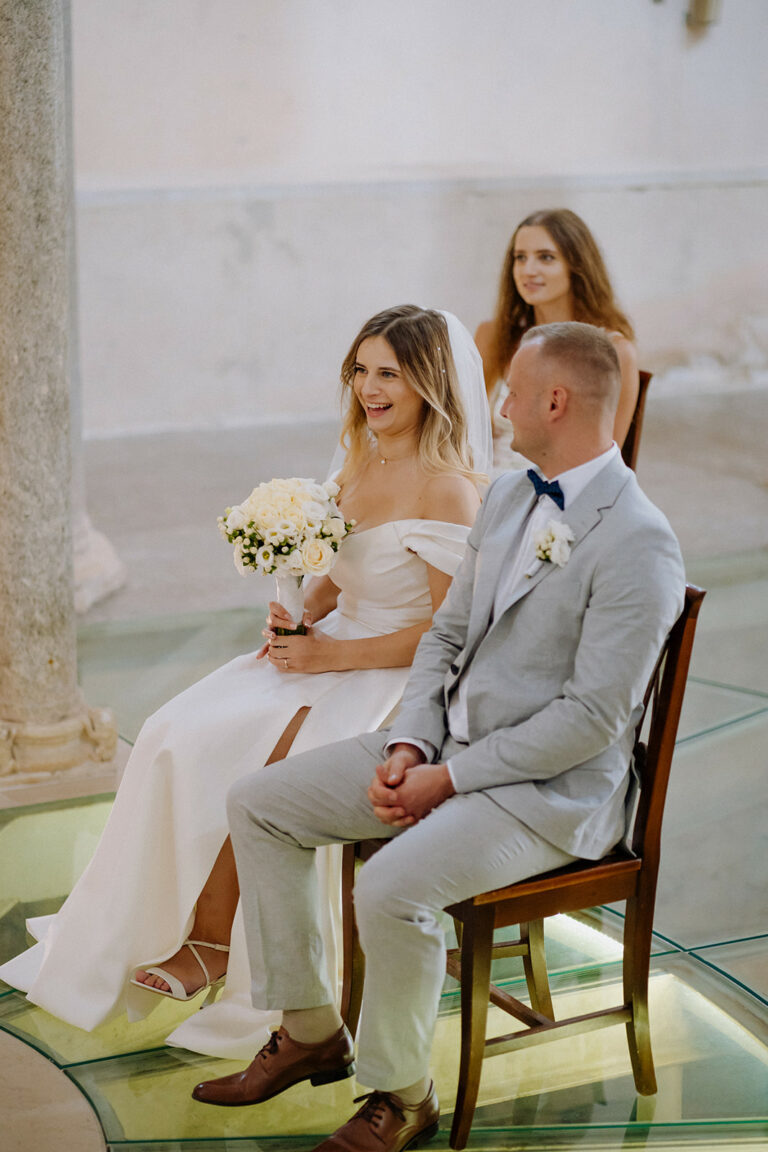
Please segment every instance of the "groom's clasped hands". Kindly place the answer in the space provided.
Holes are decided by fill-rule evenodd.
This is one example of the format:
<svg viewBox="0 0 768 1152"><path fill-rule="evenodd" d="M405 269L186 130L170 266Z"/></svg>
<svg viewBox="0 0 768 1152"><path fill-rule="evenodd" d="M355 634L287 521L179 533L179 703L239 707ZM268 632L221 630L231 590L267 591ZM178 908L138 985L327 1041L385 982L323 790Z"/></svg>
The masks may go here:
<svg viewBox="0 0 768 1152"><path fill-rule="evenodd" d="M397 827L412 826L456 792L446 764L426 764L423 752L414 745L401 743L394 745L387 759L377 767L375 776L367 792L377 818L385 824Z"/></svg>

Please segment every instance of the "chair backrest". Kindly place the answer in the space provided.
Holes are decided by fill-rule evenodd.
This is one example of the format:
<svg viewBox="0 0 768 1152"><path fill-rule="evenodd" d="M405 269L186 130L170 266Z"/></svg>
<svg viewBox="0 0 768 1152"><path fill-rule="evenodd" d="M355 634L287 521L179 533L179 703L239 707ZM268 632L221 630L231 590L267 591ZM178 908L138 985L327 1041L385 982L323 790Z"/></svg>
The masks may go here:
<svg viewBox="0 0 768 1152"><path fill-rule="evenodd" d="M639 386L638 395L632 420L621 450L624 461L631 469L635 470L642 430L646 397L649 384L652 377L651 373L644 371L639 371Z"/></svg>
<svg viewBox="0 0 768 1152"><path fill-rule="evenodd" d="M683 610L670 632L646 691L643 714L636 731L635 750L635 763L640 789L631 842L633 852L647 863L658 860L662 820L669 776L688 672L697 617L706 592L689 584L686 588ZM647 732L646 741L640 738Z"/></svg>

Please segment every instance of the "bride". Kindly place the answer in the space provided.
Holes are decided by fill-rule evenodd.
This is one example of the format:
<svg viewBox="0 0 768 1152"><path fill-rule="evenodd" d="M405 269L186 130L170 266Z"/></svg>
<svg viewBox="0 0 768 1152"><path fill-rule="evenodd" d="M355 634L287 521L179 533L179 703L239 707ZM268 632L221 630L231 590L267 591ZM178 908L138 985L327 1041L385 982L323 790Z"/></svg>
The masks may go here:
<svg viewBox="0 0 768 1152"><path fill-rule="evenodd" d="M294 624L280 605L272 602L261 650L235 659L170 701L147 720L136 742L95 855L57 915L27 922L38 943L0 968L0 979L28 993L28 999L69 1023L89 1031L126 1009L131 1020L148 1015L160 995L186 1000L225 981L221 997L190 1016L167 1038L169 1043L212 1055L249 1060L279 1015L253 1010L236 872L226 824L225 797L232 781L260 766L382 724L398 702L417 643L445 595L479 505L478 483L491 466L491 435L480 357L467 331L453 315L403 305L376 315L362 328L343 363L341 377L347 404L341 440L348 446L337 477L341 512L356 525L342 546L330 577L313 579L305 598L307 635L284 636L275 630ZM328 848L318 863L326 893L324 937L330 965L337 955L340 851Z"/></svg>

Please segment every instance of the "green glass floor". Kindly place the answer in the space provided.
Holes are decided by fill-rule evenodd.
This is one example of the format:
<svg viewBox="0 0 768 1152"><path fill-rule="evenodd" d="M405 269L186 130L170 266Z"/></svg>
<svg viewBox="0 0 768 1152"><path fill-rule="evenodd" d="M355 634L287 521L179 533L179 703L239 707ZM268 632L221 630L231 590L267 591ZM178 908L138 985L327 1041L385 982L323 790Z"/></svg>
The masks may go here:
<svg viewBox="0 0 768 1152"><path fill-rule="evenodd" d="M667 806L650 990L652 1033L659 1088L655 1098L639 1098L634 1091L623 1028L611 1029L486 1061L470 1149L754 1148L768 1150L768 846L766 838L768 682L764 656L768 634L768 579L715 587L705 601ZM165 1046L162 1040L191 1008L162 998L146 1021L130 1025L123 1017L89 1034L58 1021L0 984L0 1028L42 1052L86 1095L100 1120L109 1148L150 1152L223 1152L228 1149L306 1150L350 1115L355 1086L351 1082L314 1089L304 1084L257 1108L215 1109L191 1101L190 1090L198 1080L224 1074L238 1066ZM228 658L257 645L264 613L257 609L126 624L91 624L80 635L81 675L88 702L115 704L122 735L133 740L143 718L161 702ZM56 910L86 864L109 812L111 796L90 797L0 810L0 960L26 946L25 919ZM621 910L606 907L577 918L559 916L547 922L547 950L556 1009L571 1013L614 1002L621 961ZM442 1129L431 1147L447 1149L458 1064L458 998L454 982L446 979L434 1050L433 1071L443 1107ZM501 982L523 985L520 962L512 959L494 973Z"/></svg>

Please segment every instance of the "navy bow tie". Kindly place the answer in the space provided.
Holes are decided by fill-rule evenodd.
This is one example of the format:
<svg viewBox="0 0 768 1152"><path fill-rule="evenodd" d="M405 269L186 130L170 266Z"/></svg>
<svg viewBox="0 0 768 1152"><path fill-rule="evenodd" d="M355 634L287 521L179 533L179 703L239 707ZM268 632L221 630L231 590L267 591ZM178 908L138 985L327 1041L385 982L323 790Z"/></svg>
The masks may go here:
<svg viewBox="0 0 768 1152"><path fill-rule="evenodd" d="M533 469L528 469L527 475L535 490L537 497L544 495L548 495L557 505L562 511L564 508L565 498L558 480L551 482L545 480Z"/></svg>

